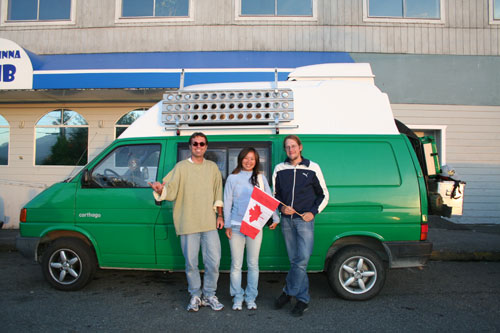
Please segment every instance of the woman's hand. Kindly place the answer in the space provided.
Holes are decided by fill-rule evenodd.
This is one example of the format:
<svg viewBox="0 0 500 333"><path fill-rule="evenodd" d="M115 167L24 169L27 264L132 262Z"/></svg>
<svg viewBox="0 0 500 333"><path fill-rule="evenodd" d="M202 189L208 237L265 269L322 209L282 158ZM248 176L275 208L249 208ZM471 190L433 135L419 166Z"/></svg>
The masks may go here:
<svg viewBox="0 0 500 333"><path fill-rule="evenodd" d="M231 239L232 235L232 228L226 228L225 232L227 237L229 238L227 239Z"/></svg>
<svg viewBox="0 0 500 333"><path fill-rule="evenodd" d="M277 227L278 223L279 222L273 222L269 227L270 230L273 230Z"/></svg>

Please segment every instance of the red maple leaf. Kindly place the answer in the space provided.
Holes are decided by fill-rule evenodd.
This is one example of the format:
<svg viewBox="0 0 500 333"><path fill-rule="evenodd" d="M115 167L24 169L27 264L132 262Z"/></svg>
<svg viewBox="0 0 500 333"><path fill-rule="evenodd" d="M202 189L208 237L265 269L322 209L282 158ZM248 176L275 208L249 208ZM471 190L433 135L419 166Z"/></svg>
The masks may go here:
<svg viewBox="0 0 500 333"><path fill-rule="evenodd" d="M254 221L258 220L259 217L262 213L260 205L256 204L254 207L249 210L250 218L250 223Z"/></svg>

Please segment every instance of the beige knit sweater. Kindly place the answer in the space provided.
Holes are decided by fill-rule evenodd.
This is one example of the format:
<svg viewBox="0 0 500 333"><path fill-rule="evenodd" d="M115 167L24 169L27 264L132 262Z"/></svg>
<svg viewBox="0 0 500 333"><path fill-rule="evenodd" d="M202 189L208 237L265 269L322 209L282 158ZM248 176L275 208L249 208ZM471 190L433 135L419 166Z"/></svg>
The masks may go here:
<svg viewBox="0 0 500 333"><path fill-rule="evenodd" d="M161 195L153 191L153 195L157 201L165 200L170 201L174 201L173 216L174 224L177 235L182 235L208 231L212 230L216 230L216 207L222 207L222 179L221 174L217 166L214 162L204 159L203 163L199 164L194 163L189 159L178 162L175 167L163 178L165 185Z"/></svg>

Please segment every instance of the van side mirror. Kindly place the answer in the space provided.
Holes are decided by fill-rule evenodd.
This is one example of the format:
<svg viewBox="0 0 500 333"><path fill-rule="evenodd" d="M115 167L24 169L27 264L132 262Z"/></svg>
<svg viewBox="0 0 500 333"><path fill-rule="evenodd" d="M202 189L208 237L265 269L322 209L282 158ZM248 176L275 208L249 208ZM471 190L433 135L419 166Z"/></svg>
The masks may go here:
<svg viewBox="0 0 500 333"><path fill-rule="evenodd" d="M90 183L91 176L89 171L90 170L86 169L83 171L82 180L82 184L85 185L89 185Z"/></svg>

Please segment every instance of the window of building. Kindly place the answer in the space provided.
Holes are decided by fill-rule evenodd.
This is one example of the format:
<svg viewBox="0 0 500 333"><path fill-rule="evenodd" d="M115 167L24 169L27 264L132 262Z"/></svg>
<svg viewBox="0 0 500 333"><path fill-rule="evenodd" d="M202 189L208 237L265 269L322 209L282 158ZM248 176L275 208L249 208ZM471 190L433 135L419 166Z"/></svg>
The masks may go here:
<svg viewBox="0 0 500 333"><path fill-rule="evenodd" d="M117 13L115 21L123 23L147 20L150 22L152 21L165 22L165 19L172 20L189 20L192 15L191 10L191 0L116 0L116 9Z"/></svg>
<svg viewBox="0 0 500 333"><path fill-rule="evenodd" d="M441 165L446 165L446 148L445 144L446 140L446 126L436 125L407 125L416 135L420 137L427 136L432 136L435 140L437 151Z"/></svg>
<svg viewBox="0 0 500 333"><path fill-rule="evenodd" d="M443 0L364 0L364 17L365 21L384 21L393 22L398 19L402 22L420 21L431 22L433 21L441 23L444 17L443 12Z"/></svg>
<svg viewBox="0 0 500 333"><path fill-rule="evenodd" d="M312 0L241 0L241 15L258 16L312 16Z"/></svg>
<svg viewBox="0 0 500 333"><path fill-rule="evenodd" d="M0 115L0 165L8 165L9 142L10 133L10 129L9 125L7 121L4 117Z"/></svg>
<svg viewBox="0 0 500 333"><path fill-rule="evenodd" d="M4 22L39 22L62 21L72 21L73 17L74 0L9 0L3 2L7 4L7 8L3 7L4 11L6 8L6 18L4 15Z"/></svg>
<svg viewBox="0 0 500 333"><path fill-rule="evenodd" d="M123 116L116 122L115 127L115 138L118 138L130 125L147 111L147 109L145 108L140 108L129 112Z"/></svg>
<svg viewBox="0 0 500 333"><path fill-rule="evenodd" d="M188 16L189 12L189 0L122 0L122 17L163 17Z"/></svg>
<svg viewBox="0 0 500 333"><path fill-rule="evenodd" d="M74 111L63 109L50 111L38 121L35 128L36 138L36 142L35 165L85 165L87 161L88 133L88 124L84 117Z"/></svg>
<svg viewBox="0 0 500 333"><path fill-rule="evenodd" d="M257 19L261 20L274 19L289 19L293 18L298 19L316 19L316 4L317 0L236 0L236 11L237 9L236 18L239 19Z"/></svg>
<svg viewBox="0 0 500 333"><path fill-rule="evenodd" d="M500 24L500 0L490 0L489 3L489 20L490 24Z"/></svg>

